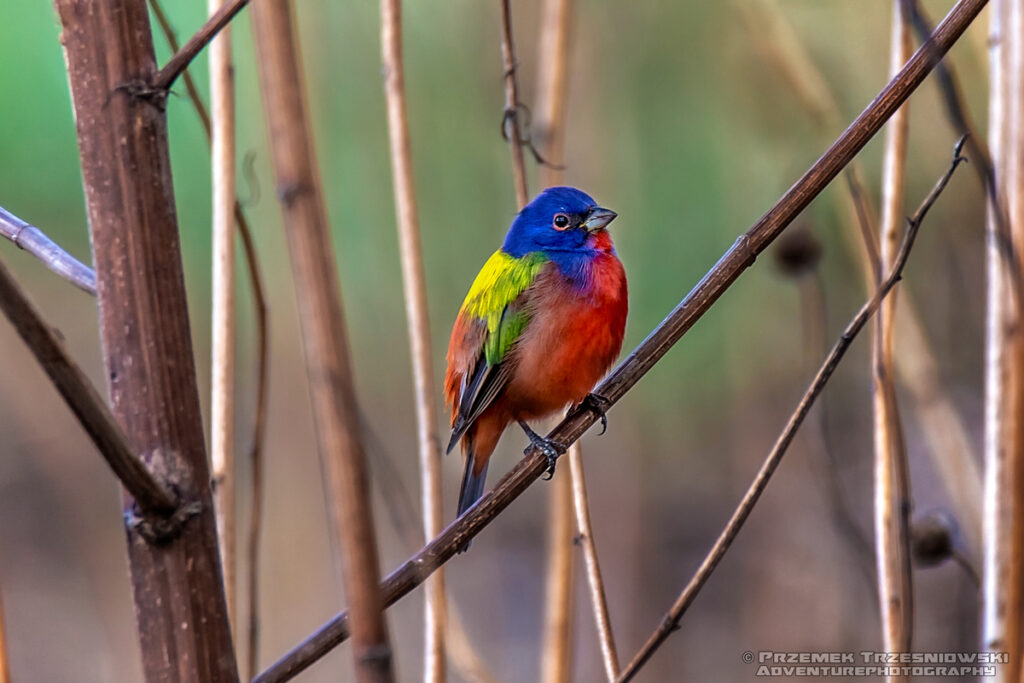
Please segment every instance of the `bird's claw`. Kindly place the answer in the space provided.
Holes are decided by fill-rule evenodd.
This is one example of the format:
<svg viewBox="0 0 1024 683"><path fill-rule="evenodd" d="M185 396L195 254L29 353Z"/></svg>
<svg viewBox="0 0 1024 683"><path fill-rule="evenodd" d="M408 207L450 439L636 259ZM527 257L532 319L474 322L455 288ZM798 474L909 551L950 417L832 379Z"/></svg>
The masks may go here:
<svg viewBox="0 0 1024 683"><path fill-rule="evenodd" d="M567 448L562 444L553 440L537 436L536 440L531 438L531 445L524 450L524 454L528 454L534 448L538 450L545 456L547 463L542 475L543 480L550 480L553 476L558 458L566 452Z"/></svg>
<svg viewBox="0 0 1024 683"><path fill-rule="evenodd" d="M602 429L599 435L603 435L607 430L608 419L606 413L610 409L612 404L610 400L605 397L595 393L588 393L580 404L580 409L589 409L596 413L601 421Z"/></svg>

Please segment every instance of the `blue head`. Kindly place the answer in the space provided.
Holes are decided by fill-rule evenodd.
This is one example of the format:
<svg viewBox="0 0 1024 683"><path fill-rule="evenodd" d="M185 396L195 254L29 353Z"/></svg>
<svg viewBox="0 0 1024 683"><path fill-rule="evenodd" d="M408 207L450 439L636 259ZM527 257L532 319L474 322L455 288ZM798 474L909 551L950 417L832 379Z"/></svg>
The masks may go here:
<svg viewBox="0 0 1024 683"><path fill-rule="evenodd" d="M580 257L593 254L592 236L602 230L616 217L615 212L602 208L588 195L573 187L549 187L539 194L519 213L508 231L502 249L510 255L517 258L531 252L542 252L561 265L568 266Z"/></svg>

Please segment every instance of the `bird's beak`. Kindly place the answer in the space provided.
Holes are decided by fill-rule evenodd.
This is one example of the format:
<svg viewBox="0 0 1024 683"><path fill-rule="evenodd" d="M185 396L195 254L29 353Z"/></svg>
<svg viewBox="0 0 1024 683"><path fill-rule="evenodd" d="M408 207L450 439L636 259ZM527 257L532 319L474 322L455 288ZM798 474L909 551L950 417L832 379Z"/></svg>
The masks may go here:
<svg viewBox="0 0 1024 683"><path fill-rule="evenodd" d="M617 217L616 212L600 207L592 207L589 211L582 227L588 231L593 232L604 228Z"/></svg>

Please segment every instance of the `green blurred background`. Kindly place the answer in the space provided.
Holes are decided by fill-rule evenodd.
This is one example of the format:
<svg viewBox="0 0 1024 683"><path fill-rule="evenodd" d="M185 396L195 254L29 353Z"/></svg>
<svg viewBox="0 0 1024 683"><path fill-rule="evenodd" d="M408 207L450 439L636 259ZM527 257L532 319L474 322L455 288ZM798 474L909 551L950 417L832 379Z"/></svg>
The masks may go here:
<svg viewBox="0 0 1024 683"><path fill-rule="evenodd" d="M741 10L747 2L590 1L575 5L565 178L621 214L612 229L631 284L626 350L642 340L722 254L825 148L824 136L753 40ZM765 256L611 413L608 434L583 438L596 532L621 657L627 658L654 627L709 547L807 384L823 352L806 341L798 287ZM0 576L14 679L20 681L135 681L141 677L115 482L9 325L0 323ZM871 539L871 431L868 344L860 340L825 393L832 461L804 434L796 443L733 550L640 680L746 680L755 668L740 661L743 650L860 650L881 648L875 595L866 578L874 560L839 532L828 472L833 461L854 524ZM325 193L333 230L362 403L383 451L396 463L405 488L418 496L414 418L382 95L376 2L295 2ZM408 93L439 395L447 333L474 274L501 239L515 211L507 147L498 134L503 104L496 1L407 2L404 14ZM344 606L326 523L286 251L273 189L247 11L235 21L242 198L254 229L271 299L272 349L263 578L263 665L268 664ZM53 7L47 2L9 2L0 35L0 203L85 259L89 251L74 127ZM539 675L547 486L538 483L447 567L451 598L498 681L531 681ZM977 178L964 169L929 217L906 274L941 366L943 381L981 448L984 210ZM836 94L846 124L886 82L891 4L888 0L780 0L780 6ZM183 91L169 99L170 139L200 386L208 405L210 328L209 157L200 125ZM973 650L976 642L976 589L955 566L918 571L915 650ZM95 380L102 387L94 302L5 242L0 257L13 270ZM830 340L865 298L858 263L840 236L841 186L837 181L800 219L825 245L820 270ZM931 80L912 98L907 213L946 167L954 139ZM422 592L389 611L402 681L420 678ZM986 15L952 53L976 118L984 122ZM247 445L255 390L251 303L240 275L239 444ZM949 506L913 416L905 416L916 509ZM524 101L531 103L537 72L538 1L513 1ZM600 680L600 657L580 572L577 597L576 681ZM385 573L409 555L378 495L377 519ZM205 2L165 2L182 40L203 22ZM343 645L300 680L348 680L350 651ZM525 443L510 431L494 458L492 482L513 464ZM861 156L874 203L878 201L881 143L875 140ZM445 459L446 519L453 517L460 465L456 455ZM953 4L944 0L923 3L936 19ZM247 510L249 471L243 461L240 505ZM202 56L192 70L206 93L206 62ZM159 60L170 53L157 34Z"/></svg>

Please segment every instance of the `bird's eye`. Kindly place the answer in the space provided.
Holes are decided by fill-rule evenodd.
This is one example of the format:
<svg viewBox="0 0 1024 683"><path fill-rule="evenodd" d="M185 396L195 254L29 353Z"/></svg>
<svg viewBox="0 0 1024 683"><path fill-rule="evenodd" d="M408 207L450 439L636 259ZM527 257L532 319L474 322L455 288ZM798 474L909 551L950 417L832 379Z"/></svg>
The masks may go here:
<svg viewBox="0 0 1024 683"><path fill-rule="evenodd" d="M564 230L569 227L570 223L569 217L564 214L560 213L554 217L553 222L555 229L560 230Z"/></svg>

